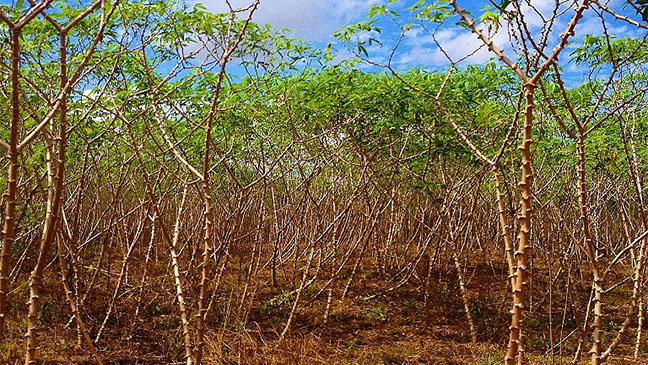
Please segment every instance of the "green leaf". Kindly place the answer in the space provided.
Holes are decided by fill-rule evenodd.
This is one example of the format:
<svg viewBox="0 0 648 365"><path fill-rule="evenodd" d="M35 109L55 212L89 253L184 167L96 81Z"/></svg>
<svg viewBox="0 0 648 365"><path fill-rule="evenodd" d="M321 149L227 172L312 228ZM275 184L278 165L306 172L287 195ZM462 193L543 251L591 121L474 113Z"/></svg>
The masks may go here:
<svg viewBox="0 0 648 365"><path fill-rule="evenodd" d="M359 52L363 53L366 57L368 57L368 53L366 49L363 45L359 43L357 46Z"/></svg>

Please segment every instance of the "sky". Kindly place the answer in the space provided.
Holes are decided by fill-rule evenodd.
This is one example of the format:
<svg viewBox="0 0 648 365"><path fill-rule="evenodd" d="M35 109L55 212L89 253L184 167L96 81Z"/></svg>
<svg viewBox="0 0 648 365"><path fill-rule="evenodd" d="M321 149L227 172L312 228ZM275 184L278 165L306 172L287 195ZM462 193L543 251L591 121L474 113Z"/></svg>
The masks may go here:
<svg viewBox="0 0 648 365"><path fill-rule="evenodd" d="M253 19L256 23L269 24L278 29L289 28L295 37L300 37L307 41L321 43L330 41L332 33L348 24L363 20L372 4L385 2L371 0L261 0ZM224 0L189 0L190 4L199 2L206 6L208 10L215 12L227 12L228 8ZM230 2L234 8L241 8L250 4L251 0L231 0Z"/></svg>
<svg viewBox="0 0 648 365"><path fill-rule="evenodd" d="M328 43L332 43L339 59L349 58L352 54L332 37L333 32L348 25L367 19L367 14L372 4L386 5L402 14L398 21L402 24L410 22L405 9L413 4L416 0L402 0L390 5L387 0L261 0L258 10L254 15L253 21L264 24L269 24L278 29L289 28L292 36L301 38L317 47L324 48ZM431 34L433 30L437 40L449 56L455 60L477 51L462 64L482 64L492 59L494 55L482 46L481 42L474 34L454 24L458 19L436 29L413 26L401 42L392 62L393 67L403 70L414 67L422 67L430 69L439 69L449 65L446 56L440 51ZM369 51L371 60L381 63L386 62L396 41L401 33L399 27L389 22L381 22L382 33L374 36L382 41L382 46L371 47ZM557 0L530 0L537 12L526 4L522 9L531 34L538 35L545 23L541 16L549 17ZM566 51L571 52L586 34L603 35L600 17L590 8L577 27L573 41ZM605 16L609 33L618 36L643 36L640 31L624 23ZM552 49L573 14L573 9L566 9L572 1L560 1L565 4L558 10L566 10L556 23L548 50ZM498 31L492 33L493 40L511 59L517 59L504 25ZM457 3L475 15L482 14L489 2L482 0L464 0ZM579 83L579 79L583 77L583 69L567 62L569 58L562 56L561 66L572 73L569 77L569 83ZM224 0L187 0L190 4L200 2L213 12L226 12L228 8ZM633 15L622 7L624 0L612 0L609 5L620 12ZM229 0L233 7L238 8L248 6L252 0Z"/></svg>
<svg viewBox="0 0 648 365"><path fill-rule="evenodd" d="M317 48L324 48L330 43L338 62L353 56L347 47L339 42L332 36L334 32L348 25L368 19L367 14L372 5L384 5L402 14L396 20L401 26L412 21L406 8L414 4L417 0L261 0L252 21L262 24L268 24L277 29L289 29L291 36L302 39ZM483 64L493 59L493 55L476 36L466 29L456 25L459 18L455 16L437 28L428 22L426 27L415 25L406 33L393 57L392 64L396 69L425 68L431 70L439 70L448 66L447 54L455 61L470 54L460 65ZM541 17L549 18L557 2L562 4L558 10L563 13L557 20L547 48L548 52L553 48L574 12L573 5L577 0L517 0L522 4L522 12L531 34L536 38L547 22ZM560 60L560 66L566 70L568 84L578 84L584 78L586 69L569 62L569 57L565 56L581 43L582 38L588 34L603 35L603 28L600 18L594 9L588 9L576 28L576 33ZM401 32L399 26L384 19L377 24L382 28L382 33L370 35L382 42L368 48L370 60L380 63L386 63ZM637 28L621 21L615 21L610 15L604 15L608 32L618 37L627 36L641 37L645 34ZM491 34L494 43L503 50L508 57L514 60L518 59L504 23L499 29ZM474 19L483 13L490 2L486 0L458 0L459 5L470 11ZM192 5L201 3L210 11L216 13L229 11L226 0L180 0ZM627 0L601 0L618 12L637 18L635 14L624 6ZM229 0L234 9L248 7L253 0ZM15 4L16 0L0 0L0 4ZM446 54L440 50L436 42L441 45ZM366 67L372 71L377 68Z"/></svg>

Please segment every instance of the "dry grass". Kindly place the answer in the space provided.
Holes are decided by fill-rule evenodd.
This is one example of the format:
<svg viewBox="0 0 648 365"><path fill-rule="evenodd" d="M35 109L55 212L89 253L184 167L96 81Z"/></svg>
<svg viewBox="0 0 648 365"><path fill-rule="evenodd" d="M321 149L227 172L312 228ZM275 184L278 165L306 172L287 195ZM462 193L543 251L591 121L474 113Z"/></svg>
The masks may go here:
<svg viewBox="0 0 648 365"><path fill-rule="evenodd" d="M212 364L470 364L481 365L501 363L505 348L508 299L500 288L490 284L495 274L488 270L477 270L470 287L472 309L481 342L472 345L455 280L451 274L435 273L435 280L430 289L431 304L425 309L420 292L408 286L394 293L369 300L352 293L345 301L333 300L329 320L324 324L323 317L326 300L325 295L313 299L316 288L308 288L289 335L280 343L278 339L292 304L292 297L265 284L262 277L247 313L243 314L230 309L226 301L236 302L236 298L228 297L226 289L235 283L224 285L223 294L211 317L205 352L205 363ZM139 319L133 316L134 299L124 295L98 346L105 362L111 364L164 364L181 362L184 354L180 322L175 303L152 290L147 292ZM43 364L94 363L90 353L84 346L77 346L75 326L65 326L69 319L66 302L54 280L44 294L40 317L41 327L38 354ZM529 364L560 364L560 357L545 354L548 339L541 337L546 331L546 315L540 310L527 316ZM1 364L19 364L25 352L21 334L25 332L26 324L22 316L14 315L9 322L9 339L0 346ZM108 289L96 291L86 313L94 330L102 317L103 302L110 294ZM361 275L364 279L352 288L352 292L370 292L388 284L372 274L372 268L365 267ZM622 316L623 305L611 305L608 327ZM614 357L611 364L636 363L631 357ZM567 340L562 354L572 356L575 342ZM631 346L620 347L618 353L631 353Z"/></svg>

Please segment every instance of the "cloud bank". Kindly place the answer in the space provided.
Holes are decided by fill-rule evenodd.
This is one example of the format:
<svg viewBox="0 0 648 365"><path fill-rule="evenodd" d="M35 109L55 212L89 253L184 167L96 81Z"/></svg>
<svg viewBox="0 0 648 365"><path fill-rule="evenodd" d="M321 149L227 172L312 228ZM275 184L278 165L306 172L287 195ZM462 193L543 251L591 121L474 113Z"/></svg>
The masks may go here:
<svg viewBox="0 0 648 365"><path fill-rule="evenodd" d="M307 41L316 42L328 42L331 38L332 33L350 23L363 20L371 4L381 2L374 0L262 0L252 20L261 24L269 24L277 29L289 29L293 36L302 38ZM210 12L226 12L230 11L224 0L188 0L189 4L202 3ZM235 8L243 8L250 4L252 0L230 0L231 5Z"/></svg>

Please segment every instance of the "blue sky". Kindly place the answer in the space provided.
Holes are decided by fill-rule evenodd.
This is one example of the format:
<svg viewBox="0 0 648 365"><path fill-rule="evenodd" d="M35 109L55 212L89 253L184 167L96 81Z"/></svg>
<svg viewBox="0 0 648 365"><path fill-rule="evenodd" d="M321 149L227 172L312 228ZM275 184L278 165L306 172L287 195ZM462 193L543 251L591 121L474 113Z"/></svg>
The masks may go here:
<svg viewBox="0 0 648 365"><path fill-rule="evenodd" d="M342 59L351 55L340 45L336 45L332 33L348 24L367 19L366 15L372 4L387 5L405 15L404 9L412 5L416 0L401 0L389 6L387 0L262 0L253 21L291 30L293 36L302 38L317 47L324 47L331 41ZM393 64L397 69L407 69L413 67L424 67L430 69L441 69L449 63L432 38L432 30L437 40L451 57L456 60L478 50L462 64L482 64L488 61L494 56L484 48L478 49L483 44L469 31L455 25L456 19L437 29L415 26L407 33L394 57ZM530 5L523 5L522 9L530 31L535 35L541 32L545 22L554 9L555 0L531 0ZM379 37L384 45L374 47L369 50L371 59L380 62L385 62L391 51L393 44L400 34L400 29L395 25L388 22L381 23L383 30ZM600 18L593 10L589 8L577 27L573 43L567 48L568 52L579 44L582 37L588 34L602 35L603 29ZM573 9L567 9L573 3L566 0L559 10L566 12L557 19L547 50L551 50L573 14ZM617 37L628 36L643 36L642 32L620 21L615 21L609 16L604 16L609 33ZM513 60L518 58L511 44L505 24L492 34L494 40ZM568 81L572 84L579 83L583 76L583 69L568 63L568 57L562 55L561 64L569 74ZM481 14L490 1L459 0L459 5L469 10L475 15ZM228 10L224 0L186 0L191 3L202 2L211 12L223 12ZM624 0L611 0L609 3L612 8L630 15L623 7ZM251 0L230 0L233 7L243 7L249 4ZM404 16L398 21L405 23L412 21Z"/></svg>
<svg viewBox="0 0 648 365"><path fill-rule="evenodd" d="M269 24L278 29L290 29L292 36L304 39L315 47L324 48L329 42L333 43L334 54L341 60L352 56L344 46L336 42L332 35L337 30L366 19L371 5L386 5L403 15L397 20L402 24L413 21L407 15L406 8L414 4L417 0L401 0L389 5L387 0L261 0L253 21L263 24ZM455 16L438 28L429 23L427 27L413 26L403 39L393 59L393 66L400 70L421 67L433 70L442 69L448 65L448 61L435 42L435 38L449 56L456 60L471 54L462 64L482 64L494 58L472 32L454 24L459 19ZM560 59L560 66L565 69L568 83L575 86L583 80L585 68L569 63L568 53L580 44L580 40L587 34L603 35L601 19L593 9L588 9L576 29L576 34ZM548 18L554 9L557 0L517 0L522 4L522 11L530 32L537 38L546 22L542 17ZM382 46L369 47L370 59L384 64L402 31L396 24L381 21L382 33L374 36L382 41ZM550 52L573 14L574 0L561 0L559 10L565 13L557 18L546 52ZM608 32L616 37L629 36L642 37L644 32L621 21L615 21L610 15L604 15ZM511 44L506 23L492 34L493 41L512 59L517 59L519 55ZM180 0L192 4L201 3L211 12L225 12L229 10L225 0ZM474 16L478 16L490 2L486 0L458 0L459 5L469 10ZM617 11L638 18L632 11L624 8L625 0L600 0ZM252 0L229 0L234 9L248 6ZM0 0L0 4L15 4L15 0Z"/></svg>

